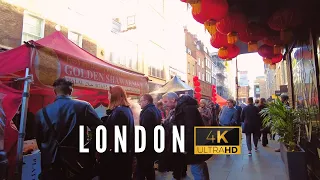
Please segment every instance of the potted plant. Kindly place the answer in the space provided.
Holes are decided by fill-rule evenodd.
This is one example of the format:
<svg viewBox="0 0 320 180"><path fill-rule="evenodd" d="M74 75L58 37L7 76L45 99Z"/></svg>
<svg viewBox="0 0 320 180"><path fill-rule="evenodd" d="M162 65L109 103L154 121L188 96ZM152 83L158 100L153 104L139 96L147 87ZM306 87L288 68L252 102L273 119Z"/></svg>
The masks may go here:
<svg viewBox="0 0 320 180"><path fill-rule="evenodd" d="M279 135L280 149L281 157L285 165L288 176L290 180L307 180L307 169L306 164L305 151L297 144L298 140L301 133L302 132L298 130L304 125L299 120L297 112L289 107L285 105L278 99L274 100L276 101L269 103L267 107L260 112L263 119L263 125L266 127L270 127L271 133Z"/></svg>

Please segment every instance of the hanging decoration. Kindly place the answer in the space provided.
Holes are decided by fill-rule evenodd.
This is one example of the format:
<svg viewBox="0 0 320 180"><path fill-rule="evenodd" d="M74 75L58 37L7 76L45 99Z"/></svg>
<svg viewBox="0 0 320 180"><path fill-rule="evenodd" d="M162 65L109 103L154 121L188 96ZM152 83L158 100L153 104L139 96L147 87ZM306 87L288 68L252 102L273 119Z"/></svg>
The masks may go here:
<svg viewBox="0 0 320 180"><path fill-rule="evenodd" d="M272 47L265 44L259 47L261 48L258 49L258 53L260 56L265 58L266 57L272 58L274 56L273 49Z"/></svg>
<svg viewBox="0 0 320 180"><path fill-rule="evenodd" d="M240 50L238 46L234 45L229 45L227 49L227 56L226 60L229 61L238 56L240 52Z"/></svg>
<svg viewBox="0 0 320 180"><path fill-rule="evenodd" d="M263 39L264 44L266 44L273 47L274 54L281 54L282 52L283 47L283 43L280 39L280 36L268 36Z"/></svg>
<svg viewBox="0 0 320 180"><path fill-rule="evenodd" d="M270 58L265 57L264 59L263 57L263 61L264 63L269 65L272 64L272 59Z"/></svg>
<svg viewBox="0 0 320 180"><path fill-rule="evenodd" d="M196 86L200 86L200 82L199 81L197 81L195 82L194 83L195 88Z"/></svg>
<svg viewBox="0 0 320 180"><path fill-rule="evenodd" d="M204 12L206 11L202 11L198 13L195 12L195 9L192 9L192 15L195 20L201 24L204 24L206 21L210 19L209 15L208 17L207 14Z"/></svg>
<svg viewBox="0 0 320 180"><path fill-rule="evenodd" d="M225 47L221 47L220 49L219 47L218 53L218 57L220 57L222 59L226 59L228 56L228 49Z"/></svg>
<svg viewBox="0 0 320 180"><path fill-rule="evenodd" d="M273 65L274 64L281 62L282 58L283 60L283 55L281 54L277 54L273 56L271 60Z"/></svg>
<svg viewBox="0 0 320 180"><path fill-rule="evenodd" d="M269 67L269 69L275 70L276 68L276 64L270 64Z"/></svg>
<svg viewBox="0 0 320 180"><path fill-rule="evenodd" d="M212 35L216 33L216 23L227 15L229 7L227 1L225 0L202 0L202 13L203 11L207 18L208 17L210 18L204 23L206 31L207 30Z"/></svg>
<svg viewBox="0 0 320 180"><path fill-rule="evenodd" d="M211 37L210 42L213 47L218 49L222 47L227 47L228 45L227 36L223 34L219 33L221 32L217 32L212 36Z"/></svg>
<svg viewBox="0 0 320 180"><path fill-rule="evenodd" d="M201 11L201 7L202 5L201 0L186 0L186 3L189 3L192 7L192 12L196 14L199 14Z"/></svg>
<svg viewBox="0 0 320 180"><path fill-rule="evenodd" d="M201 93L201 88L199 87L195 87L195 92L199 93L200 91Z"/></svg>
<svg viewBox="0 0 320 180"><path fill-rule="evenodd" d="M225 17L219 21L218 21L216 25L217 31L218 31L223 34L227 35L227 40L229 44L234 44L237 42L238 38L238 33L244 32L246 30L247 26L247 20L246 16L242 13L238 12L229 12L229 14Z"/></svg>
<svg viewBox="0 0 320 180"><path fill-rule="evenodd" d="M279 31L280 31L280 40L281 40L286 43L288 43L291 41L293 34L291 30L291 29L296 27L302 23L301 14L298 9L294 8L284 8L286 9L281 9L277 11L269 18L268 23L269 27L274 30Z"/></svg>
<svg viewBox="0 0 320 180"><path fill-rule="evenodd" d="M200 84L198 76L194 76L193 79L194 88L196 89L194 89L195 93L195 97L199 102L201 98L201 91Z"/></svg>
<svg viewBox="0 0 320 180"><path fill-rule="evenodd" d="M204 23L205 29L209 32L211 36L215 34L217 30L216 29L216 20L212 19L211 19L209 20L208 20Z"/></svg>
<svg viewBox="0 0 320 180"><path fill-rule="evenodd" d="M255 23L249 23L247 28L245 32L243 32L239 33L239 39L243 42L244 42L248 44L248 52L254 52L258 51L258 41L262 40L266 35L267 34L266 30L257 24Z"/></svg>
<svg viewBox="0 0 320 180"><path fill-rule="evenodd" d="M214 102L215 104L216 100L216 92L217 94L216 90L216 86L214 85L212 85L212 102Z"/></svg>

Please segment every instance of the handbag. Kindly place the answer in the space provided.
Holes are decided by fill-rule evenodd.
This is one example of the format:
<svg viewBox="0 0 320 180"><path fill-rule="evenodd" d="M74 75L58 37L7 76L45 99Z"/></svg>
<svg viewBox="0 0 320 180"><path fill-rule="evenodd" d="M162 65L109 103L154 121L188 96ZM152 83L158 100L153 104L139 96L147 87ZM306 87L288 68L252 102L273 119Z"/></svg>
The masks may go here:
<svg viewBox="0 0 320 180"><path fill-rule="evenodd" d="M87 176L91 175L93 178L93 172L95 168L96 164L96 160L92 154L88 153L80 153L78 148L69 146L64 146L62 145L64 141L67 137L67 135L59 142L57 139L57 132L54 127L49 118L45 107L42 110L44 117L45 120L50 130L52 131L54 140L53 143L55 143L54 147L56 148L56 157L55 161L56 163L60 163L61 168L65 177L68 178L80 177ZM92 140L90 140L85 146L87 147L92 145Z"/></svg>

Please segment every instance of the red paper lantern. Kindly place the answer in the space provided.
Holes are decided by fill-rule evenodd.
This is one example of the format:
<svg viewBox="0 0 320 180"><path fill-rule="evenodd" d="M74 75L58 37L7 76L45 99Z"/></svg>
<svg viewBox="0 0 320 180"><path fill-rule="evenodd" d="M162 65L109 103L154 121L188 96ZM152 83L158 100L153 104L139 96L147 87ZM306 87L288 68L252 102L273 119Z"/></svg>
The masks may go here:
<svg viewBox="0 0 320 180"><path fill-rule="evenodd" d="M258 54L263 57L266 57L271 58L275 55L273 53L273 49L272 47L265 44L261 46L260 47L258 50Z"/></svg>
<svg viewBox="0 0 320 180"><path fill-rule="evenodd" d="M227 54L226 56L225 56L218 54L218 57L223 60L230 60L226 58L228 58Z"/></svg>
<svg viewBox="0 0 320 180"><path fill-rule="evenodd" d="M274 53L275 54L280 54L282 50L283 46L283 42L280 40L280 36L268 36L263 39L264 44L266 44L273 47Z"/></svg>
<svg viewBox="0 0 320 180"><path fill-rule="evenodd" d="M197 99L201 99L201 94L199 93L195 93L195 98Z"/></svg>
<svg viewBox="0 0 320 180"><path fill-rule="evenodd" d="M227 49L228 52L227 57L228 60L231 60L239 55L240 51L239 47L235 45L229 45Z"/></svg>
<svg viewBox="0 0 320 180"><path fill-rule="evenodd" d="M205 11L202 10L200 13L195 13L197 12L192 11L192 15L195 20L200 23L203 24L208 20L210 19L210 17L206 15Z"/></svg>
<svg viewBox="0 0 320 180"><path fill-rule="evenodd" d="M285 42L287 43L291 40L292 36L292 32L288 31L293 28L294 28L302 23L302 18L301 14L299 10L295 8L284 8L286 9L281 9L277 11L269 18L268 23L269 27L274 30L279 31L280 31L280 39Z"/></svg>
<svg viewBox="0 0 320 180"><path fill-rule="evenodd" d="M227 36L219 32L216 32L215 34L211 36L210 42L213 47L218 49L222 47L227 47L228 45Z"/></svg>
<svg viewBox="0 0 320 180"><path fill-rule="evenodd" d="M199 81L195 81L194 83L194 87L196 87L200 86L200 82Z"/></svg>
<svg viewBox="0 0 320 180"><path fill-rule="evenodd" d="M283 55L282 54L278 54L274 56L273 56L271 60L273 65L274 64L281 62L282 58L283 60Z"/></svg>
<svg viewBox="0 0 320 180"><path fill-rule="evenodd" d="M226 0L203 0L201 1L202 5L202 10L200 11L204 11L207 17L208 17L217 21L223 18L227 15L229 6Z"/></svg>
<svg viewBox="0 0 320 180"><path fill-rule="evenodd" d="M196 87L195 88L195 92L201 92L201 88L198 86Z"/></svg>
<svg viewBox="0 0 320 180"><path fill-rule="evenodd" d="M247 28L245 32L243 32L239 33L239 39L244 42L248 44L248 52L254 52L258 50L258 41L262 40L267 34L266 30L257 24L255 23L250 23Z"/></svg>
<svg viewBox="0 0 320 180"><path fill-rule="evenodd" d="M217 22L216 27L219 32L223 34L227 35L228 43L230 44L234 44L237 40L237 34L245 31L247 27L247 20L246 16L242 13L238 12L230 12L226 17Z"/></svg>
<svg viewBox="0 0 320 180"><path fill-rule="evenodd" d="M198 76L194 76L193 79L194 82L199 80Z"/></svg>

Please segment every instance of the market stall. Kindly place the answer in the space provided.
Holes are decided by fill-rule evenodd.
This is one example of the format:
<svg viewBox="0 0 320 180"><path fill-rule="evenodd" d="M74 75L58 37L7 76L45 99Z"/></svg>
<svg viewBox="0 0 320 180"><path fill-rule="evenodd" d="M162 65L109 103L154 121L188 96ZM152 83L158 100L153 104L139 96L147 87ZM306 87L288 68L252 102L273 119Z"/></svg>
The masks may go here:
<svg viewBox="0 0 320 180"><path fill-rule="evenodd" d="M176 76L175 75L172 79L165 84L159 89L150 93L151 94L156 95L160 95L164 94L168 92L175 92L179 94L183 94L187 93L191 95L193 95L193 88L188 85L181 80L181 79Z"/></svg>
<svg viewBox="0 0 320 180"><path fill-rule="evenodd" d="M74 83L74 98L81 99L89 102L95 107L108 104L108 90L115 85L119 85L123 87L129 95L140 95L149 91L147 84L148 78L142 74L131 71L108 63L92 55L79 47L72 42L58 31L37 41L30 41L19 47L5 52L0 53L0 93L4 94L0 102L6 99L6 103L12 103L11 106L3 109L6 116L5 120L4 147L5 151L9 153L9 161L11 174L16 157L11 153L18 148L18 160L22 163L23 136L19 136L19 140L17 144L18 132L11 124L11 120L21 103L21 117L19 133L22 134L25 132L26 116L27 110L34 112L54 101L55 96L52 87L53 82L60 77L66 78ZM19 99L15 96L5 96L11 93L20 94ZM35 103L27 103L29 102L37 102Z"/></svg>

